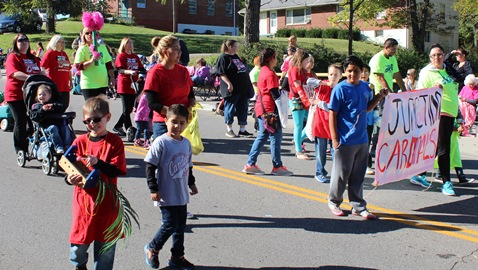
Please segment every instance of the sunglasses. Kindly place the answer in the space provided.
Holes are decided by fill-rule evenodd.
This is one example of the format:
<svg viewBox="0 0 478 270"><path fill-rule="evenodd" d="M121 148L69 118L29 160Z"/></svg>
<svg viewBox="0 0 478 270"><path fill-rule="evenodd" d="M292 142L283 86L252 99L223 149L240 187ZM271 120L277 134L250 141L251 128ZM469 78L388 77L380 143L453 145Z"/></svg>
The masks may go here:
<svg viewBox="0 0 478 270"><path fill-rule="evenodd" d="M29 42L29 39L27 38L21 38L16 41L21 43L22 42Z"/></svg>
<svg viewBox="0 0 478 270"><path fill-rule="evenodd" d="M93 33L92 32L85 32L85 35L89 35Z"/></svg>
<svg viewBox="0 0 478 270"><path fill-rule="evenodd" d="M98 117L85 119L82 121L85 125L91 124L91 122L95 123L99 123L102 120L103 116L102 117Z"/></svg>

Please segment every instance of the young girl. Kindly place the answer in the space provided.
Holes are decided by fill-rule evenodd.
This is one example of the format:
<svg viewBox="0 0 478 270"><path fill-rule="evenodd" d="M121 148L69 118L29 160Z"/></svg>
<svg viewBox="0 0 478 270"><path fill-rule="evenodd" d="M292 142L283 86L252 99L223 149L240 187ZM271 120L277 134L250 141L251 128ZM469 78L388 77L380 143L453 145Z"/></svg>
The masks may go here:
<svg viewBox="0 0 478 270"><path fill-rule="evenodd" d="M414 90L416 89L417 83L418 82L417 77L417 73L415 69L408 69L406 78L404 81L405 86L407 91Z"/></svg>
<svg viewBox="0 0 478 270"><path fill-rule="evenodd" d="M137 101L138 103L134 120L136 124L136 132L134 138L134 146L141 146L149 150L150 143L149 145L149 139L150 129L149 129L151 118L150 120L150 115L151 111L148 105L146 96L143 90L139 96L138 95ZM140 140L140 136L142 132L144 140Z"/></svg>
<svg viewBox="0 0 478 270"><path fill-rule="evenodd" d="M106 229L116 220L118 213L118 206L115 202L112 191L107 191L101 203L95 203L99 190L98 186L82 189L82 176L78 174L68 174L65 179L68 184L74 185L73 200L73 210L72 225L70 233L70 261L77 269L86 270L88 258L88 248L94 241L94 253L95 269L113 269L116 243L104 252L99 252L107 243ZM111 117L108 103L103 95L90 98L86 101L83 107L83 121L89 132L79 136L73 143L77 148L77 159L91 169L98 169L101 171L100 178L116 188L118 175L126 175L126 162L123 142L120 137L107 131L106 126Z"/></svg>
<svg viewBox="0 0 478 270"><path fill-rule="evenodd" d="M459 108L464 120L462 136L468 137L469 136L474 136L469 133L471 128L473 125L476 118L476 109L478 98L478 90L477 81L476 77L472 74L466 76L465 81L465 85L459 94Z"/></svg>

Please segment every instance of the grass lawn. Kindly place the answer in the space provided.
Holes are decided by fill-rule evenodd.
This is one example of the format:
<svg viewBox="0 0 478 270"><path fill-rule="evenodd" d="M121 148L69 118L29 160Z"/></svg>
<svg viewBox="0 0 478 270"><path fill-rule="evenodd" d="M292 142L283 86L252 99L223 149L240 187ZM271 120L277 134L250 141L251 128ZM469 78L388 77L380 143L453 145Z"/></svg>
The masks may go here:
<svg viewBox="0 0 478 270"><path fill-rule="evenodd" d="M107 44L114 48L118 48L122 38L129 35L135 43L135 52L139 54L150 55L152 51L150 43L151 38L156 35L162 36L168 34L168 32L147 28L121 25L117 24L110 24L106 23L101 31L101 36ZM220 53L220 47L223 41L230 36L201 35L177 34L177 36L184 40L187 44L190 53L195 54L200 53L215 54ZM80 21L67 21L63 21L57 22L56 31L66 39L66 50L69 55L73 52L71 45L72 41L77 37L83 26ZM316 44L322 44L327 47L333 49L339 53L347 54L348 40L327 39L299 38L298 42L302 48L311 48ZM36 42L41 41L45 47L48 43L52 35L43 32L27 34L31 42L32 49L36 49ZM374 53L378 52L381 48L375 45L363 42L353 42L355 52L369 52ZM0 36L0 46L6 52L7 48L11 47L15 33L6 33ZM265 44L278 44L285 49L288 43L286 38L271 38L265 37L260 40ZM231 37L243 43L244 37ZM190 65L195 60L193 56Z"/></svg>

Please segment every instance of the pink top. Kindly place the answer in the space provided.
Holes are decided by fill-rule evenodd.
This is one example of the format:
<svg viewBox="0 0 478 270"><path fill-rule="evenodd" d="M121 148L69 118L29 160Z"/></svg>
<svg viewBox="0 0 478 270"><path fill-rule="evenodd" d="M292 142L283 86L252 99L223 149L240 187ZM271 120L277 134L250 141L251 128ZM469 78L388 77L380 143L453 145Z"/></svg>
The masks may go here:
<svg viewBox="0 0 478 270"><path fill-rule="evenodd" d="M150 109L147 102L146 96L147 95L143 94L140 99L138 105L136 109L136 113L134 117L134 121L149 121L150 119Z"/></svg>
<svg viewBox="0 0 478 270"><path fill-rule="evenodd" d="M477 85L472 89L465 85L462 89L459 94L459 97L463 97L467 99L471 99L476 100L478 99L478 85Z"/></svg>
<svg viewBox="0 0 478 270"><path fill-rule="evenodd" d="M291 57L287 57L284 61L282 65L281 66L281 71L283 72L287 72L289 70L289 66L291 59Z"/></svg>

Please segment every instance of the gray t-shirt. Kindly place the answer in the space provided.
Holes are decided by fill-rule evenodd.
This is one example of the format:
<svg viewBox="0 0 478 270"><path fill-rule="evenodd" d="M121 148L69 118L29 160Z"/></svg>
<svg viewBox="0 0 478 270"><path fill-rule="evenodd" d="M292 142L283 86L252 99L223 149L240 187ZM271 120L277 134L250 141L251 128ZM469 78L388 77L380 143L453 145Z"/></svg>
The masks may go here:
<svg viewBox="0 0 478 270"><path fill-rule="evenodd" d="M158 183L158 188L161 197L160 206L174 206L185 205L189 203L188 181L189 175L189 168L192 167L192 149L189 140L185 138L179 141L174 139L166 134L164 134L154 140L144 160L144 161L157 166L156 175Z"/></svg>

